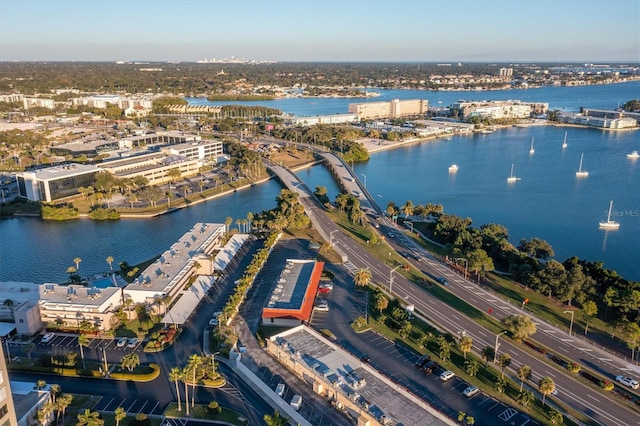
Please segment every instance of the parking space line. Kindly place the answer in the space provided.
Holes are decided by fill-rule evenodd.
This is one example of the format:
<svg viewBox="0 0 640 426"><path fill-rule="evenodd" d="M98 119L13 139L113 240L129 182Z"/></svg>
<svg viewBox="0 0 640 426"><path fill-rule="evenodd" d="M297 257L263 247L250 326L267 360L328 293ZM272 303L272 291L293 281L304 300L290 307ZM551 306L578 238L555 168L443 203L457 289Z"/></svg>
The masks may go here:
<svg viewBox="0 0 640 426"><path fill-rule="evenodd" d="M136 403L137 403L137 399L134 399L132 404L130 405L128 409L124 409L126 410L124 411L131 412L131 410Z"/></svg>
<svg viewBox="0 0 640 426"><path fill-rule="evenodd" d="M149 400L145 400L144 404L142 406L139 410L138 412L142 412L145 406L147 405L148 401Z"/></svg>

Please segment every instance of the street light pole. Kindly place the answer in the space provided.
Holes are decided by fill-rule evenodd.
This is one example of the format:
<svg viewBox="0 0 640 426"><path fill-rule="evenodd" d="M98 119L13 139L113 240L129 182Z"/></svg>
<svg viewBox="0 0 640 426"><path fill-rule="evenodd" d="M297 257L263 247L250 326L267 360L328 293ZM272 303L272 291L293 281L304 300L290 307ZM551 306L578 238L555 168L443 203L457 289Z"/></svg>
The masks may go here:
<svg viewBox="0 0 640 426"><path fill-rule="evenodd" d="M576 312L572 310L570 311L563 311L564 314L569 313L571 314L571 318L569 332L570 337L572 333L572 328L574 317L574 312Z"/></svg>
<svg viewBox="0 0 640 426"><path fill-rule="evenodd" d="M499 336L504 334L508 332L509 331L504 331L496 335L495 344L494 356L494 360L493 363L495 364L497 361L497 357L499 345Z"/></svg>
<svg viewBox="0 0 640 426"><path fill-rule="evenodd" d="M362 174L360 175L364 177L364 184L365 190L367 186L366 179L366 174Z"/></svg>
<svg viewBox="0 0 640 426"><path fill-rule="evenodd" d="M399 265L394 268L390 270L389 281L389 293L392 294L393 275L393 272L397 270L400 266L401 265Z"/></svg>

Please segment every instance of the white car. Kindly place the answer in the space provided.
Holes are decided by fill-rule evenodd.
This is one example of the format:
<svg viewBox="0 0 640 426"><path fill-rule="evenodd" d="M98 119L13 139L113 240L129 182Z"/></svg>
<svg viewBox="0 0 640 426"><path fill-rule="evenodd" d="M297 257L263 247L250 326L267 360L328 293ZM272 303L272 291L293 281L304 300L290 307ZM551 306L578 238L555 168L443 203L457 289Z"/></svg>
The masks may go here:
<svg viewBox="0 0 640 426"><path fill-rule="evenodd" d="M314 310L317 311L324 312L328 312L329 310L328 302L325 300L319 300L314 306Z"/></svg>
<svg viewBox="0 0 640 426"><path fill-rule="evenodd" d="M449 380L455 376L455 373L449 370L445 370L447 371L442 372L439 377L443 382L445 382Z"/></svg>
<svg viewBox="0 0 640 426"><path fill-rule="evenodd" d="M280 397L282 398L284 395L286 388L285 384L283 383L279 383L276 388L276 394Z"/></svg>
<svg viewBox="0 0 640 426"><path fill-rule="evenodd" d="M638 389L640 386L640 382L637 380L630 377L627 377L620 375L616 377L616 381L620 383L633 389Z"/></svg>
<svg viewBox="0 0 640 426"><path fill-rule="evenodd" d="M128 340L126 337L122 337L117 340L116 346L119 348L121 348L128 344Z"/></svg>
<svg viewBox="0 0 640 426"><path fill-rule="evenodd" d="M129 340L128 338L127 347L130 348L135 348L137 345L139 341L139 339L137 338L130 338Z"/></svg>
<svg viewBox="0 0 640 426"><path fill-rule="evenodd" d="M55 334L51 332L44 334L41 340L42 343L49 343L55 336Z"/></svg>
<svg viewBox="0 0 640 426"><path fill-rule="evenodd" d="M302 396L298 395L294 395L291 401L290 402L290 406L294 408L295 410L299 410L301 408L302 404Z"/></svg>
<svg viewBox="0 0 640 426"><path fill-rule="evenodd" d="M479 393L480 393L480 391L477 387L473 386L469 386L463 391L463 395L469 398Z"/></svg>

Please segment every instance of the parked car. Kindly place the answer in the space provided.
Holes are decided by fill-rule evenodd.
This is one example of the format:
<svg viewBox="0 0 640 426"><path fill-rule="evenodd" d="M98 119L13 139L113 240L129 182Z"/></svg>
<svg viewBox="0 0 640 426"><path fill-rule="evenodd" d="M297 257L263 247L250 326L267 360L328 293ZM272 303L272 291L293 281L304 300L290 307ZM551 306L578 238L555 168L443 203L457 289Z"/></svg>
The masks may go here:
<svg viewBox="0 0 640 426"><path fill-rule="evenodd" d="M41 340L42 343L49 343L55 336L55 334L51 332L44 334Z"/></svg>
<svg viewBox="0 0 640 426"><path fill-rule="evenodd" d="M290 406L294 408L295 410L299 410L301 408L302 404L302 396L298 395L294 395L291 401L290 402Z"/></svg>
<svg viewBox="0 0 640 426"><path fill-rule="evenodd" d="M429 360L430 362L430 356L427 354L425 354L421 356L416 360L415 364L418 368L422 368Z"/></svg>
<svg viewBox="0 0 640 426"><path fill-rule="evenodd" d="M116 346L119 348L121 348L127 345L128 340L126 337L122 337L117 340Z"/></svg>
<svg viewBox="0 0 640 426"><path fill-rule="evenodd" d="M620 383L633 389L638 389L640 386L640 382L637 380L630 377L620 375L616 377L616 381Z"/></svg>
<svg viewBox="0 0 640 426"><path fill-rule="evenodd" d="M439 365L436 361L431 360L424 364L423 368L425 372L425 373L429 374L433 372Z"/></svg>
<svg viewBox="0 0 640 426"><path fill-rule="evenodd" d="M135 348L137 345L139 341L139 339L137 338L130 338L129 340L128 338L127 347L130 348Z"/></svg>
<svg viewBox="0 0 640 426"><path fill-rule="evenodd" d="M445 370L447 371L442 372L439 377L443 382L445 382L451 379L455 376L455 373L449 370Z"/></svg>
<svg viewBox="0 0 640 426"><path fill-rule="evenodd" d="M333 288L333 285L329 283L325 284L323 283L318 286L318 292L323 294L327 294L331 292Z"/></svg>
<svg viewBox="0 0 640 426"><path fill-rule="evenodd" d="M286 390L286 387L284 383L279 383L277 386L275 391L278 396L282 398L283 397Z"/></svg>
<svg viewBox="0 0 640 426"><path fill-rule="evenodd" d="M328 302L325 300L318 300L314 306L314 310L317 311L324 312L328 312L329 310Z"/></svg>
<svg viewBox="0 0 640 426"><path fill-rule="evenodd" d="M480 393L480 389L474 386L469 386L463 391L463 395L464 395L469 398L479 393Z"/></svg>

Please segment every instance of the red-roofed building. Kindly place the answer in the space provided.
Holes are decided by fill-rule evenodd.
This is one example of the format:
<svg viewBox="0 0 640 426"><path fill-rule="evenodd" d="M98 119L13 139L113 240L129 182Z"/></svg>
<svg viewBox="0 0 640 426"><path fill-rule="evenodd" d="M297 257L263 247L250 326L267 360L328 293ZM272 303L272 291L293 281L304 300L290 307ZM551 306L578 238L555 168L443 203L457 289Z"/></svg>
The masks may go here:
<svg viewBox="0 0 640 426"><path fill-rule="evenodd" d="M285 267L278 277L276 285L263 309L262 322L265 325L291 327L299 325L309 320L312 313L315 299L324 264L325 263L313 260L302 260L288 259Z"/></svg>

